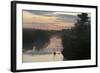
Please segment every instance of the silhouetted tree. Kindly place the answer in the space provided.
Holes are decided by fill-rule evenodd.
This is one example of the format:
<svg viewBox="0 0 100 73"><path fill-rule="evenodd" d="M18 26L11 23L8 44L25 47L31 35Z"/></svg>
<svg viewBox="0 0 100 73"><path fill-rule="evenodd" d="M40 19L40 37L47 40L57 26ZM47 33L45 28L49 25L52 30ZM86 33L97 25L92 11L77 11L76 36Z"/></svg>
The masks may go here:
<svg viewBox="0 0 100 73"><path fill-rule="evenodd" d="M45 47L49 44L50 38L50 33L49 35L48 31L38 30L35 32L35 34L33 38L34 42L33 40L33 46L35 46L37 50L39 50Z"/></svg>
<svg viewBox="0 0 100 73"><path fill-rule="evenodd" d="M79 19L77 19L77 23L75 23L75 27L71 29L68 30L68 29L64 31L63 32L62 38L63 40L62 41L64 49L63 49L62 53L64 57L64 60L75 60L86 59L90 59L90 21L87 13L83 13L79 15L78 16Z"/></svg>
<svg viewBox="0 0 100 73"><path fill-rule="evenodd" d="M26 50L33 49L34 46L37 50L39 50L48 45L49 43L50 38L49 40L51 33L48 31L42 30L28 29L23 29L23 50Z"/></svg>
<svg viewBox="0 0 100 73"><path fill-rule="evenodd" d="M79 51L77 54L78 58L81 59L90 59L91 54L90 50L91 52L91 46L90 48L91 44L90 45L91 41L91 35L90 37L91 33L90 29L91 31L90 26L90 20L87 13L83 13L80 15L78 15L79 18L76 24L76 31L77 33L76 34L78 38L77 40Z"/></svg>

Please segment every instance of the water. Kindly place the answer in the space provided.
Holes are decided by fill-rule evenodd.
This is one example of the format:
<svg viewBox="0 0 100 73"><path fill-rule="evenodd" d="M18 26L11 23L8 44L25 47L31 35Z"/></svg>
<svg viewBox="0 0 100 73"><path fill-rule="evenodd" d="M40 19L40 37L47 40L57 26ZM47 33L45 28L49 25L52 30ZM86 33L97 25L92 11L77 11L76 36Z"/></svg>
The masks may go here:
<svg viewBox="0 0 100 73"><path fill-rule="evenodd" d="M41 62L54 61L62 61L63 59L63 54L62 56L61 52L63 48L62 45L62 41L60 37L55 37L55 36L50 39L50 44L46 47L43 49L39 51L36 51L33 46L33 50L30 50L25 53L23 53L23 62L26 62L24 63L29 62ZM54 51L56 53L54 56Z"/></svg>
<svg viewBox="0 0 100 73"><path fill-rule="evenodd" d="M63 60L63 56L60 52L59 54L56 54L55 56L52 54L47 54L35 55L23 54L23 62L43 62L56 61L62 61Z"/></svg>

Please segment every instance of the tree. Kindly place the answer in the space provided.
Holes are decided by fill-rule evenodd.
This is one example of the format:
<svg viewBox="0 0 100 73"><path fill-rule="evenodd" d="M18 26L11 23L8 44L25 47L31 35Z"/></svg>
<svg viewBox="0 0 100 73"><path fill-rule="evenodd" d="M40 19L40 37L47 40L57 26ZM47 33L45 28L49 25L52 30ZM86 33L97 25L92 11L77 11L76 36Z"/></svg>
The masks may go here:
<svg viewBox="0 0 100 73"><path fill-rule="evenodd" d="M87 13L82 13L81 15L78 15L79 19L77 20L77 23L75 24L77 26L75 27L76 35L77 35L78 39L77 39L78 47L77 47L79 49L76 55L78 56L79 59L90 59L90 56L91 56L91 52L90 52L92 50L90 49L91 47L90 48L91 44L90 43L91 43L91 31L90 31L91 29L90 29L90 20ZM78 55L79 55L79 56Z"/></svg>
<svg viewBox="0 0 100 73"><path fill-rule="evenodd" d="M24 27L23 32L23 50L30 50L31 49L32 50L34 46L36 49L37 50L39 50L43 48L49 44L51 35L52 35L52 31L54 34L54 31L43 30L29 29L25 29Z"/></svg>
<svg viewBox="0 0 100 73"><path fill-rule="evenodd" d="M75 27L71 29L68 30L68 29L63 32L62 38L63 40L62 41L64 49L63 49L62 53L64 57L64 60L70 60L85 59L89 59L90 57L90 21L87 13L83 13L79 15L78 16L79 20L78 18L76 24L75 22Z"/></svg>

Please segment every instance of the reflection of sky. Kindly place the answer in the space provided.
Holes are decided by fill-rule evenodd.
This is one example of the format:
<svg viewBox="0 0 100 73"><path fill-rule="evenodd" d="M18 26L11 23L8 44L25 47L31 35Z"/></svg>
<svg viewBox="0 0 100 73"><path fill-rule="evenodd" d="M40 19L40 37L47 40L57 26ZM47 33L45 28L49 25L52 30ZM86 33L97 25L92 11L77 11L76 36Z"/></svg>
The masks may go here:
<svg viewBox="0 0 100 73"><path fill-rule="evenodd" d="M39 29L46 29L50 30L48 29L53 30L54 28L54 30L58 29L58 30L67 28L75 26L74 25L74 24L78 18L77 15L81 13L76 13L66 12L52 11L41 11L37 10L39 11L35 10L23 10L23 27L26 28L34 28L38 29L39 26Z"/></svg>

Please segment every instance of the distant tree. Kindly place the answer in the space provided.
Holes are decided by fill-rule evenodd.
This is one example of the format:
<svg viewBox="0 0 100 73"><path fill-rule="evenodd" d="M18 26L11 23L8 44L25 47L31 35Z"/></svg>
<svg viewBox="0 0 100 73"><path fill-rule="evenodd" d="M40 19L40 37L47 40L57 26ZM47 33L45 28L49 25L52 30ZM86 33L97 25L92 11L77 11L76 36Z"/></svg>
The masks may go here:
<svg viewBox="0 0 100 73"><path fill-rule="evenodd" d="M41 30L29 29L23 29L23 50L28 50L33 49L34 46L36 49L37 50L39 50L43 48L49 44L50 38L52 34L52 32L50 31Z"/></svg>
<svg viewBox="0 0 100 73"><path fill-rule="evenodd" d="M71 29L68 30L68 29L64 31L63 32L62 38L63 40L62 41L64 49L63 49L62 53L64 57L64 60L73 60L86 59L90 59L90 21L87 13L83 13L79 15L78 16L79 20L78 18L76 24L75 22L75 27Z"/></svg>
<svg viewBox="0 0 100 73"><path fill-rule="evenodd" d="M50 38L50 33L48 31L38 30L35 32L35 34L33 38L33 46L35 46L37 50L39 50L45 47L49 44Z"/></svg>
<svg viewBox="0 0 100 73"><path fill-rule="evenodd" d="M35 34L35 30L31 29L25 29L24 27L23 32L23 36L22 34L23 40L23 50L27 50L32 49L33 45L33 38Z"/></svg>

